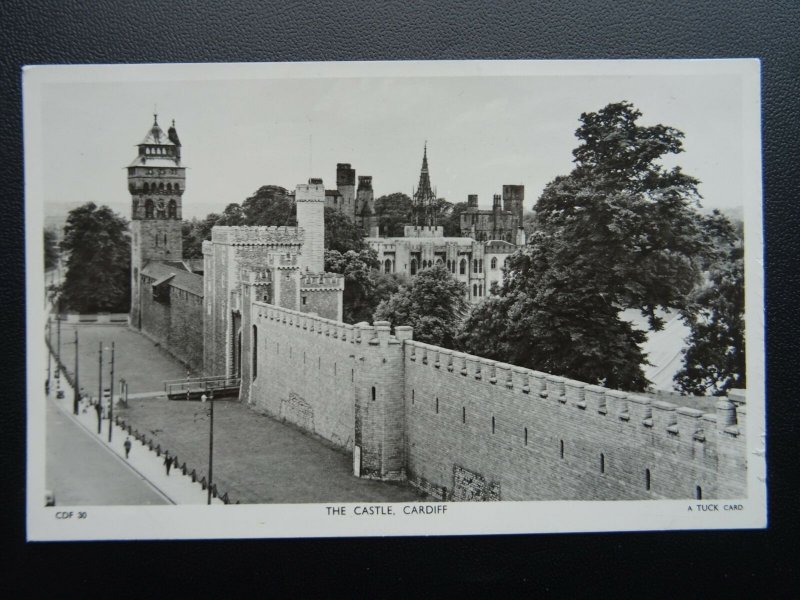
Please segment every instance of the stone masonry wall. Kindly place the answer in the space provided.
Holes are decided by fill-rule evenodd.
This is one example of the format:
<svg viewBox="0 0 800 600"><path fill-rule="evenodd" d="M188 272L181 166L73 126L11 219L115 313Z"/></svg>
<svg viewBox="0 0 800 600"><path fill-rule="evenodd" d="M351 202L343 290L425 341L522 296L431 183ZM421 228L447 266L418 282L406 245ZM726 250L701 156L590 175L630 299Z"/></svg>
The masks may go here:
<svg viewBox="0 0 800 600"><path fill-rule="evenodd" d="M186 291L170 286L169 291L169 303L158 302L153 299L151 290L152 278L141 276L141 288L143 292L141 296L142 332L174 357L193 370L199 372L203 365L203 299Z"/></svg>
<svg viewBox="0 0 800 600"><path fill-rule="evenodd" d="M703 415L698 411L548 375L408 340L405 344L405 391L407 476L412 483L435 496L448 499L557 500L564 499L597 500L695 497L699 485L702 498L742 497L745 491L745 443L743 428L731 423L730 403L723 402L716 415ZM745 416L743 409L738 416L740 426Z"/></svg>
<svg viewBox="0 0 800 600"><path fill-rule="evenodd" d="M247 396L255 409L292 423L350 452L356 444L361 450L361 463L356 467L361 476L400 480L404 475L404 431L402 339L391 336L388 322L358 327L260 302L252 302L250 323L255 326L257 374L243 380L242 385L248 387Z"/></svg>

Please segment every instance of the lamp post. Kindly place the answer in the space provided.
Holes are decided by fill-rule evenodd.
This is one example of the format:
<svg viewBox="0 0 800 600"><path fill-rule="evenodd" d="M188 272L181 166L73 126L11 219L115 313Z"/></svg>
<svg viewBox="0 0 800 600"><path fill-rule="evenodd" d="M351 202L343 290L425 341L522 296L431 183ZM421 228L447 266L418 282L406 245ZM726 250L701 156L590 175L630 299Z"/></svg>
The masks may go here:
<svg viewBox="0 0 800 600"><path fill-rule="evenodd" d="M114 375L115 353L115 344L112 340L111 349L110 372L110 382L109 413L109 419L108 442L111 443L112 439L113 424L114 386Z"/></svg>
<svg viewBox="0 0 800 600"><path fill-rule="evenodd" d="M102 408L103 395L102 380L103 349L102 345L102 341L100 341L98 351L98 362L99 366L98 383L98 402L95 408L97 414L98 426L98 434L101 434Z"/></svg>
<svg viewBox="0 0 800 600"><path fill-rule="evenodd" d="M51 336L52 329L50 316L48 314L47 327L47 348L48 364L47 373L46 388L46 392L49 396L50 389L51 377L51 351L52 347Z"/></svg>
<svg viewBox="0 0 800 600"><path fill-rule="evenodd" d="M56 372L55 379L56 377L57 397L61 396L60 395L61 387L60 377L61 373L61 315L57 312L56 316L57 324L57 359Z"/></svg>
<svg viewBox="0 0 800 600"><path fill-rule="evenodd" d="M209 463L207 489L207 502L210 506L212 494L211 491L213 467L213 428L214 412L213 389L208 391L209 395L204 394L201 396L201 400L204 404L207 400L210 402L210 421L209 444Z"/></svg>
<svg viewBox="0 0 800 600"><path fill-rule="evenodd" d="M78 415L79 411L80 390L79 379L79 336L77 326L74 332L75 336L74 344L75 346L75 369L74 390L73 411L75 415Z"/></svg>

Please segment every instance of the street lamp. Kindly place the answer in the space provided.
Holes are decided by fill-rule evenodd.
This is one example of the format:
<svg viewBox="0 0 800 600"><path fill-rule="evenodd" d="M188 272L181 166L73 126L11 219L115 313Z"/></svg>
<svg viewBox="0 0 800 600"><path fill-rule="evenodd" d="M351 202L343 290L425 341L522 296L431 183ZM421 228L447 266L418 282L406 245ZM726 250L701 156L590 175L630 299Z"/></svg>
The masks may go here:
<svg viewBox="0 0 800 600"><path fill-rule="evenodd" d="M108 441L110 444L112 440L113 422L114 388L114 376L115 354L115 344L112 340L111 347L110 374L110 383L109 390L110 388L109 407L109 420Z"/></svg>
<svg viewBox="0 0 800 600"><path fill-rule="evenodd" d="M213 389L208 391L210 395L203 394L200 401L204 403L208 400L210 403L210 421L209 444L209 465L208 469L207 496L207 502L209 506L211 503L211 493L213 461L213 428L214 412Z"/></svg>

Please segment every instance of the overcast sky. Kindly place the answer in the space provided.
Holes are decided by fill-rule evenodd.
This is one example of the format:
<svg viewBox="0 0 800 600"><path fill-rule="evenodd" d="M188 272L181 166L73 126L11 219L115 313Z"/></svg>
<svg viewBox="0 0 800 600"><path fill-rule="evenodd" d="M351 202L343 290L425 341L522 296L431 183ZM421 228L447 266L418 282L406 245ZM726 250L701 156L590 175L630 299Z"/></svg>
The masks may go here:
<svg viewBox="0 0 800 600"><path fill-rule="evenodd" d="M480 204L487 207L504 184L525 184L525 209L530 210L544 187L553 177L570 172L580 114L625 99L642 111L641 125L666 124L685 132L685 152L669 161L700 180L704 207L741 207L743 134L739 75L517 76L291 78L203 79L195 70L180 78L155 77L128 81L120 77L49 83L42 87L41 115L42 133L45 202L70 204L88 201L124 208L129 218L125 166L132 161L153 120L154 106L164 130L175 119L187 172L184 217L201 216L243 200L263 184L276 184L290 189L312 177L322 177L327 188L335 188L336 162L350 162L358 175L372 175L376 197L394 192L410 193L418 180L423 148L427 139L431 180L439 195L452 202L465 201L468 194L479 193Z"/></svg>

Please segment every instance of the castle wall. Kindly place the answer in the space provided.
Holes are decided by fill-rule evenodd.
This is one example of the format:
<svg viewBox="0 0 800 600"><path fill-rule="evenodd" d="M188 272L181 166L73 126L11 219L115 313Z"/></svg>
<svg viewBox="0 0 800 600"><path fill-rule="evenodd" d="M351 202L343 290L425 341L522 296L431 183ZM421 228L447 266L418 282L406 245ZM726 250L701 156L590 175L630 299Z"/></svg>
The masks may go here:
<svg viewBox="0 0 800 600"><path fill-rule="evenodd" d="M705 415L666 403L591 386L407 340L405 355L405 387L407 476L412 483L435 496L450 499L557 500L566 499L587 500L692 498L700 485L703 498L741 497L745 490L745 438L738 428L717 422L718 415Z"/></svg>
<svg viewBox="0 0 800 600"><path fill-rule="evenodd" d="M194 371L200 371L203 367L203 298L178 288L169 285L169 302L159 302L154 299L151 290L152 278L143 275L140 279L142 292L141 297L142 333L158 344L171 355Z"/></svg>
<svg viewBox="0 0 800 600"><path fill-rule="evenodd" d="M249 387L249 399L255 409L291 423L348 451L359 448L360 462L356 469L361 476L388 479L402 478L404 463L404 420L401 340L389 335L389 324L355 326L253 301L250 320L256 329L257 374L242 383Z"/></svg>

